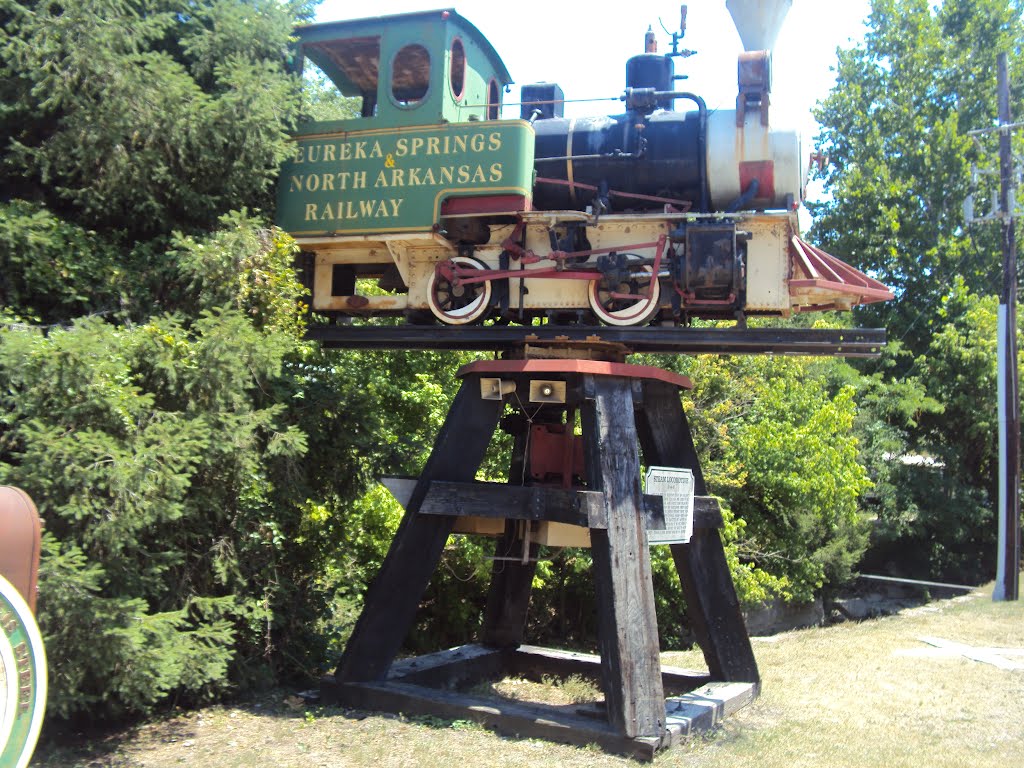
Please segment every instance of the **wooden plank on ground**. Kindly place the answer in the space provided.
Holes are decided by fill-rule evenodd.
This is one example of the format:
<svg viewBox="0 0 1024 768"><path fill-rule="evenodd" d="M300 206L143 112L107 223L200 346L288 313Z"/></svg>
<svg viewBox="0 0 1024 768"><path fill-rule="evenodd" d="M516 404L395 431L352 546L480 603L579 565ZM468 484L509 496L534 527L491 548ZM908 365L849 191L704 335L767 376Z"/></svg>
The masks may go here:
<svg viewBox="0 0 1024 768"><path fill-rule="evenodd" d="M598 719L586 717L560 708L474 696L393 682L340 684L338 694L340 702L348 707L478 722L505 734L522 738L536 738L582 746L595 743L606 750L643 760L652 761L662 739L636 739L623 736Z"/></svg>
<svg viewBox="0 0 1024 768"><path fill-rule="evenodd" d="M667 715L667 731L666 748L674 746L699 732L707 731L720 725L724 719L753 700L757 694L757 685L752 683L710 683L698 691L694 691L683 696L669 698L666 703Z"/></svg>
<svg viewBox="0 0 1024 768"><path fill-rule="evenodd" d="M497 679L503 676L507 663L506 654L501 651L475 644L469 644L425 655L400 660L393 663L386 680L447 689L453 689L482 680Z"/></svg>
<svg viewBox="0 0 1024 768"><path fill-rule="evenodd" d="M506 670L508 674L539 682L547 678L567 678L574 675L600 682L601 673L601 659L598 655L523 645L506 658ZM662 686L669 695L676 695L694 690L710 682L708 673L661 665Z"/></svg>

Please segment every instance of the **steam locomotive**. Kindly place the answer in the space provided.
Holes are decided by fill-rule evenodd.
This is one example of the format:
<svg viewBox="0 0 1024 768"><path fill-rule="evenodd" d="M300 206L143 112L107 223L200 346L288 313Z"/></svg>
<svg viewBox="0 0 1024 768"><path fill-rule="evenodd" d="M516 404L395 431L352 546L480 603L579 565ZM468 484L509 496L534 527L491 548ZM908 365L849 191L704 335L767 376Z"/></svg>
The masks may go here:
<svg viewBox="0 0 1024 768"><path fill-rule="evenodd" d="M834 309L893 298L887 287L799 238L796 211L803 198L806 168L797 133L773 128L770 118L770 47L792 0L726 0L747 50L739 58L736 109L710 111L701 96L676 89L675 65L686 26L686 6L667 54L658 54L656 36L648 31L642 52L627 61L622 115L565 118L563 93L557 84L539 83L521 87L520 119L501 119L503 93L512 80L494 48L472 24L452 9L302 26L297 32L296 66L311 62L360 107L358 118L303 124L294 136L295 153L282 169L278 198L278 225L295 237L305 255L314 312L345 316L404 315L409 321L467 325L488 319L531 323L535 318L619 326L686 323L695 318L735 318Z"/></svg>

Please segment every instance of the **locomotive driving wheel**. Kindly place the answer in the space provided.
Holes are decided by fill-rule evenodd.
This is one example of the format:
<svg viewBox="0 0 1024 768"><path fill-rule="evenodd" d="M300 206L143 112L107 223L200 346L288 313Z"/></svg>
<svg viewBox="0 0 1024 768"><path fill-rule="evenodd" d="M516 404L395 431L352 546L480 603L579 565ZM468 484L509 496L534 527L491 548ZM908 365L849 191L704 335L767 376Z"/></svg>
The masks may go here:
<svg viewBox="0 0 1024 768"><path fill-rule="evenodd" d="M490 281L464 283L456 279L450 280L435 270L430 276L427 283L427 294L430 311L443 323L451 325L466 325L481 321L486 315L490 307L492 288ZM484 263L472 257L459 255L449 260L455 265L464 269L484 270L489 269Z"/></svg>
<svg viewBox="0 0 1024 768"><path fill-rule="evenodd" d="M588 298L591 309L602 323L614 326L628 326L645 324L658 312L660 299L660 283L653 273L653 268L647 265L634 268L628 276L614 282L603 276L590 282L588 290Z"/></svg>

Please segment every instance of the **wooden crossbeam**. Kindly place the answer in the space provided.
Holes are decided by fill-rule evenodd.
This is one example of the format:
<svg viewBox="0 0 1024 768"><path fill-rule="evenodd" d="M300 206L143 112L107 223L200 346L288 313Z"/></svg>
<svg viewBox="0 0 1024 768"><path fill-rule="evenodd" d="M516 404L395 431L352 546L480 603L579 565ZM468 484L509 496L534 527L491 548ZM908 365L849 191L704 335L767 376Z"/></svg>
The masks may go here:
<svg viewBox="0 0 1024 768"><path fill-rule="evenodd" d="M603 492L535 486L522 487L499 483L433 481L419 510L420 514L551 521L596 529L608 529ZM694 499L694 528L721 528L722 517L718 498L697 495ZM647 530L663 530L665 526L662 496L643 494L644 516Z"/></svg>

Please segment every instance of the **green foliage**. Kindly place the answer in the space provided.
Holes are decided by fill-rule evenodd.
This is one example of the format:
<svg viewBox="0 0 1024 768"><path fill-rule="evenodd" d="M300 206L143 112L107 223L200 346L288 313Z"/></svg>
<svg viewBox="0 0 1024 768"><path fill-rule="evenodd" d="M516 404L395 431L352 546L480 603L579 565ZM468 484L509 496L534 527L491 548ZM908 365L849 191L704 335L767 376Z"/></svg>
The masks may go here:
<svg viewBox="0 0 1024 768"><path fill-rule="evenodd" d="M900 485L898 514L892 516L884 507L879 511L884 524L879 530L876 561L902 559L906 565L950 579L979 580L989 577L995 567L996 537L994 500L997 496L996 324L997 304L995 297L979 297L970 293L959 279L944 299L942 311L949 321L932 339L927 352L915 361L930 392L941 407L923 410L911 429L917 452L910 463L895 462L894 478ZM1018 324L1018 347L1024 338Z"/></svg>
<svg viewBox="0 0 1024 768"><path fill-rule="evenodd" d="M864 313L876 322L881 312L887 326L920 353L931 332L942 323L938 313L943 293L957 274L962 276L973 291L993 291L998 286L999 260L994 258L997 232L977 231L973 240L963 230L961 204L969 190L971 160L992 167L994 143L978 154L967 132L991 125L996 115L996 54L1016 50L1024 39L1020 4L1013 0L946 0L935 9L924 0L874 0L864 45L840 52L836 86L815 113L823 128L818 147L829 156L824 180L831 199L815 207L815 235L825 246L853 258L860 267L869 269L897 292L897 300ZM1016 58L1011 56L1011 81L1016 81Z"/></svg>
<svg viewBox="0 0 1024 768"><path fill-rule="evenodd" d="M94 713L144 710L176 688L197 696L224 689L227 665L239 654L256 658L269 638L261 620L281 595L281 578L295 552L283 553L288 515L267 513L288 500L278 497L276 480L304 452L304 436L284 421L282 404L261 404L256 394L281 375L286 342L259 333L244 316L229 311L201 315L189 329L174 317L155 318L145 326L120 329L93 318L45 335L33 330L11 329L0 334L0 379L3 383L0 482L20 484L37 500L46 523L48 547L42 573L41 618L56 680L75 684L56 688L55 711L66 716L87 708ZM94 652L99 637L109 638L101 653Z"/></svg>
<svg viewBox="0 0 1024 768"><path fill-rule="evenodd" d="M115 261L114 251L95 234L60 219L42 206L17 200L0 206L0 307L20 308L28 313L23 319L49 323L62 320L100 308L112 310L118 307L117 272L110 268Z"/></svg>
<svg viewBox="0 0 1024 768"><path fill-rule="evenodd" d="M970 190L970 163L991 171L997 163L995 132L973 141L968 132L993 125L997 113L996 60L999 53L1009 52L1012 113L1021 110L1019 51L1024 41L1023 6L1016 0L946 0L934 7L922 0L874 0L865 44L840 52L837 85L816 112L823 129L818 143L830 159L824 178L831 198L817 207L816 236L828 247L846 255L896 289L897 300L860 313L864 323L885 325L893 341L882 360L860 366L870 376L857 386L866 407L856 429L864 438L864 458L875 481L876 547L869 564L906 575L962 581L989 577L994 552L992 510L995 503L995 303L988 297L1001 289L1000 227L983 225L965 228L960 207ZM984 185L978 192L976 209L987 212L993 204Z"/></svg>
<svg viewBox="0 0 1024 768"><path fill-rule="evenodd" d="M728 507L723 535L741 599L750 604L778 595L788 599L807 600L825 586L834 588L846 582L866 543L866 525L858 502L871 485L858 459L858 440L852 429L856 413L851 387L834 385L829 374L839 362L763 357L720 358L698 357L685 368L696 385L691 398L684 399L710 491L723 497Z"/></svg>
<svg viewBox="0 0 1024 768"><path fill-rule="evenodd" d="M304 78L302 119L316 122L322 122L349 119L360 116L360 99L343 96L326 76L311 62L306 61L304 67Z"/></svg>
<svg viewBox="0 0 1024 768"><path fill-rule="evenodd" d="M208 0L198 3L163 0L139 3L122 0L85 0L70 4L47 1L35 3L7 2L0 42L0 71L4 76L5 109L0 114L0 142L6 153L2 186L47 203L88 227L120 232L128 241L180 229L192 230L209 225L225 212L247 206L267 208L278 166L288 150L286 129L298 114L299 90L295 79L285 71L285 56L292 25L301 6L269 0Z"/></svg>
<svg viewBox="0 0 1024 768"><path fill-rule="evenodd" d="M299 249L287 235L279 230L260 227L258 221L246 217L244 213L232 212L220 218L221 229L206 239L176 234L169 255L176 262L178 270L190 280L188 285L197 309L209 311L221 306L230 306L250 316L259 330L285 333L298 343L305 331L304 316L308 308L303 302L306 292L292 268Z"/></svg>

